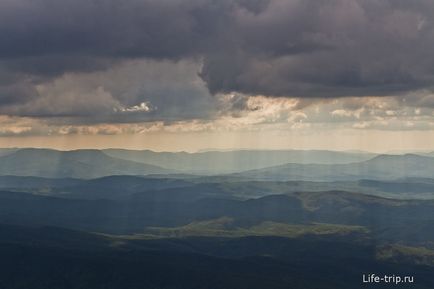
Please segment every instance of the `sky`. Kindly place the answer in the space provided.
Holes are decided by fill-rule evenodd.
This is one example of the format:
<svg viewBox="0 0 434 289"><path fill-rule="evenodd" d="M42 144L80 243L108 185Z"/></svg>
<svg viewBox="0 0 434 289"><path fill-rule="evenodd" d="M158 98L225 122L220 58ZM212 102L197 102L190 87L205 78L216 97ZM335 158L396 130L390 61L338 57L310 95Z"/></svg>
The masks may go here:
<svg viewBox="0 0 434 289"><path fill-rule="evenodd" d="M0 147L49 147L63 149L116 147L162 151L196 151L206 149L313 149L386 151L397 150L434 150L434 1L428 0L99 0L0 0Z"/></svg>

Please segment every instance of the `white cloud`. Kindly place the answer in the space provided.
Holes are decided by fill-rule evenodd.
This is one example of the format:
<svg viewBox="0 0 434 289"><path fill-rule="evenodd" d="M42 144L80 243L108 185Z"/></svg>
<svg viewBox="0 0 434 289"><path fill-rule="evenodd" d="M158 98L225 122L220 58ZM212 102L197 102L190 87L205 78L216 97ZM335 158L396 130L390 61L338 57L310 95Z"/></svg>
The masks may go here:
<svg viewBox="0 0 434 289"><path fill-rule="evenodd" d="M154 109L148 102L143 102L138 105L133 106L129 107L123 107L119 109L119 111L124 112L148 112ZM118 111L118 109L115 109L115 111Z"/></svg>

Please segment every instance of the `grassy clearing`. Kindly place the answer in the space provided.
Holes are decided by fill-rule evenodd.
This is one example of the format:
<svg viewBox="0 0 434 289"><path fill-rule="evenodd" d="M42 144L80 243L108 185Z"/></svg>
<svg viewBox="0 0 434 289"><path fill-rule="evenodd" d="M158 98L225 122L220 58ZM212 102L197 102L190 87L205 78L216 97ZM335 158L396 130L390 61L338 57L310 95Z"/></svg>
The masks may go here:
<svg viewBox="0 0 434 289"><path fill-rule="evenodd" d="M424 247L413 247L395 244L391 244L379 248L376 255L377 259L385 261L398 262L406 262L414 264L434 266L434 250L429 249Z"/></svg>
<svg viewBox="0 0 434 289"><path fill-rule="evenodd" d="M236 226L231 218L225 217L206 221L194 222L184 226L170 228L160 227L148 227L143 234L137 234L129 236L122 236L129 238L178 238L198 236L207 237L234 237L259 236L275 236L291 238L300 237L304 235L339 235L344 236L354 233L363 234L367 234L368 230L364 227L316 223L299 225L300 224L288 224L272 222L264 222L247 228Z"/></svg>

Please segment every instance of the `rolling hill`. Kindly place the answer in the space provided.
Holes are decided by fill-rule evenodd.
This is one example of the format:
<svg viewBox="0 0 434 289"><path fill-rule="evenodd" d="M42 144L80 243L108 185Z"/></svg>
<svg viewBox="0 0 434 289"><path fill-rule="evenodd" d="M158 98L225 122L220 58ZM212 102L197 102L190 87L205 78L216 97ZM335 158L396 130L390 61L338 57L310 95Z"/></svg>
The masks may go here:
<svg viewBox="0 0 434 289"><path fill-rule="evenodd" d="M300 238L286 238L270 236L254 236L238 238L199 237L154 239L135 239L100 235L52 227L30 227L6 225L0 225L0 284L1 288L16 289L57 289L61 288L78 289L82 288L105 289L125 288L136 289L142 288L169 289L199 288L216 289L262 289L266 288L281 289L287 288L300 289L357 289L366 288L366 284L360 282L361 275L372 270L379 274L390 274L405 275L411 273L418 282L409 288L422 289L433 288L432 266L415 264L409 257L418 257L422 249L399 246L377 247L371 242L360 244L334 238L318 238L311 236Z"/></svg>
<svg viewBox="0 0 434 289"><path fill-rule="evenodd" d="M363 226L371 230L376 237L382 239L396 239L411 242L434 242L434 231L429 229L434 226L434 201L415 201L395 200L344 192L310 192L281 195L271 195L256 199L238 200L217 196L211 197L209 192L201 190L186 190L166 189L164 190L143 192L131 195L126 199L119 200L99 199L90 200L43 196L25 193L0 191L0 223L28 225L47 225L98 232L124 234L143 233L146 227L172 227L183 226L196 221L204 221L227 217L233 219L234 226L247 228L265 222L274 222L288 224L299 224L322 223L356 226Z"/></svg>
<svg viewBox="0 0 434 289"><path fill-rule="evenodd" d="M72 186L80 184L83 180L79 179L67 178L47 178L28 176L0 176L0 189L9 189L7 188L22 190L33 190L40 191L40 190Z"/></svg>

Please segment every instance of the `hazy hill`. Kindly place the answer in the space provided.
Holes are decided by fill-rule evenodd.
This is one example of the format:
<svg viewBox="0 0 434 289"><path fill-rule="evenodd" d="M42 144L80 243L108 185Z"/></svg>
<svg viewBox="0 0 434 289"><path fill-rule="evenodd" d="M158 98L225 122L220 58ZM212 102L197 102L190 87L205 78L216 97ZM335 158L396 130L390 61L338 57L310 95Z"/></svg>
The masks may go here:
<svg viewBox="0 0 434 289"><path fill-rule="evenodd" d="M2 189L6 188L23 189L36 189L41 190L46 188L50 188L74 186L79 184L84 180L69 178L47 178L28 176L0 176L0 188Z"/></svg>
<svg viewBox="0 0 434 289"><path fill-rule="evenodd" d="M19 149L13 148L0 148L0 157L3 156L10 154L18 150Z"/></svg>
<svg viewBox="0 0 434 289"><path fill-rule="evenodd" d="M250 150L228 151L212 151L196 153L176 152L155 152L147 150L138 151L133 150L109 149L103 151L109 155L118 158L151 164L176 170L192 173L207 174L237 172L285 164L290 162L295 163L336 164L358 162L372 158L376 154L357 152L344 152L313 150Z"/></svg>
<svg viewBox="0 0 434 289"><path fill-rule="evenodd" d="M35 176L53 178L93 178L111 175L133 175L164 174L172 171L156 166L119 159L111 157L98 150L59 151L46 149L21 149L11 154L0 157L0 175Z"/></svg>
<svg viewBox="0 0 434 289"><path fill-rule="evenodd" d="M150 191L161 191L160 195L164 195L164 190L175 188L182 190L182 188L192 186L192 183L180 179L160 178L153 178L134 176L110 176L88 180L84 180L78 183L67 186L60 187L52 191L53 193L60 192L64 197L84 199L129 199L132 195ZM154 193L158 196L158 192ZM182 195L181 193L177 195Z"/></svg>
<svg viewBox="0 0 434 289"><path fill-rule="evenodd" d="M231 176L204 176L198 177L177 175L126 176L118 175L92 179L50 178L14 176L0 176L0 189L29 192L40 194L83 199L129 199L133 194L154 191L155 196L159 197L172 195L178 197L184 194L200 191L211 196L231 197L239 199L255 198L273 194L284 194L298 192L344 191L391 198L408 199L434 199L434 179L422 178L407 178L392 180L374 180L364 179L360 180L323 182L317 181L270 181L252 180Z"/></svg>
<svg viewBox="0 0 434 289"><path fill-rule="evenodd" d="M412 154L404 155L379 155L369 160L357 163L343 164L299 164L291 163L283 165L244 172L236 175L237 176L268 180L301 180L324 181L340 181L366 179L381 180L391 180L403 178L431 178L434 174L434 158Z"/></svg>
<svg viewBox="0 0 434 289"><path fill-rule="evenodd" d="M419 155L428 156L434 157L434 151L430 152L422 153L418 153Z"/></svg>

